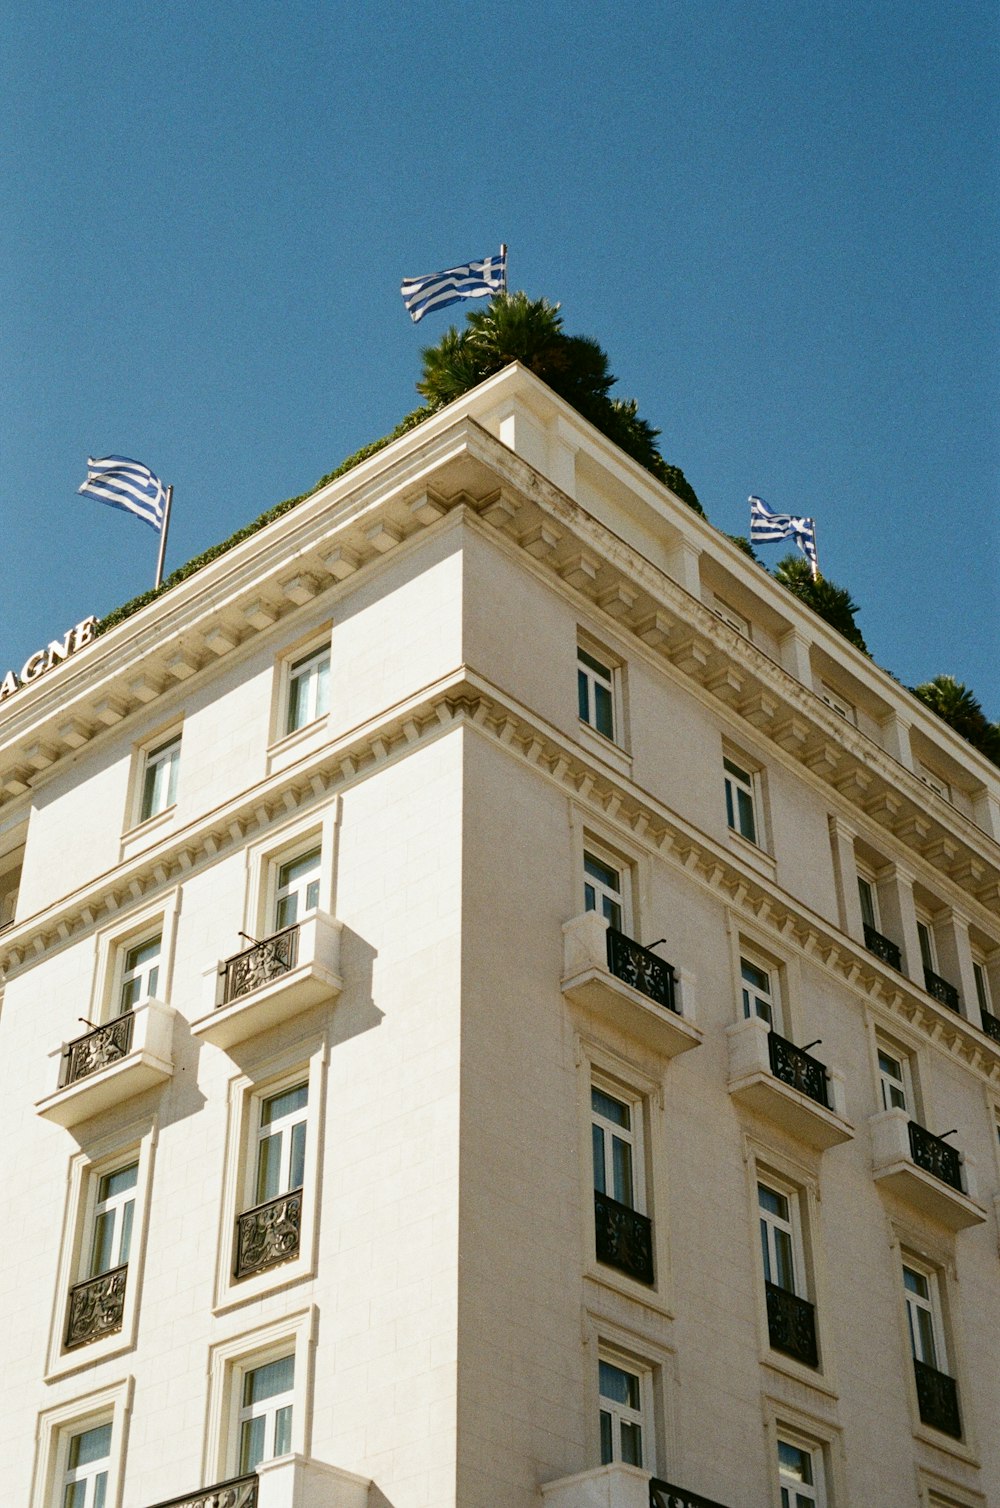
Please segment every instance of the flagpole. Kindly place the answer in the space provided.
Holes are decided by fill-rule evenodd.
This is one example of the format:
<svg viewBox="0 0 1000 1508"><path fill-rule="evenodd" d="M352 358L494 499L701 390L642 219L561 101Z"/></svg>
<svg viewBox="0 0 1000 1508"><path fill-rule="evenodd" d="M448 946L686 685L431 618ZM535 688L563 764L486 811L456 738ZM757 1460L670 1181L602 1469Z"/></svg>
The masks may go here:
<svg viewBox="0 0 1000 1508"><path fill-rule="evenodd" d="M818 563L818 550L816 540L816 531L815 520L812 520L813 528L813 542L814 558L810 560L812 578L814 582L818 580L819 576Z"/></svg>
<svg viewBox="0 0 1000 1508"><path fill-rule="evenodd" d="M500 250L502 260L503 274L503 286L502 290L505 295L507 292L507 271L506 258L508 249L506 243L501 243Z"/></svg>
<svg viewBox="0 0 1000 1508"><path fill-rule="evenodd" d="M159 589L162 583L163 570L172 499L173 486L169 485L166 489L166 497L163 516L154 590Z"/></svg>

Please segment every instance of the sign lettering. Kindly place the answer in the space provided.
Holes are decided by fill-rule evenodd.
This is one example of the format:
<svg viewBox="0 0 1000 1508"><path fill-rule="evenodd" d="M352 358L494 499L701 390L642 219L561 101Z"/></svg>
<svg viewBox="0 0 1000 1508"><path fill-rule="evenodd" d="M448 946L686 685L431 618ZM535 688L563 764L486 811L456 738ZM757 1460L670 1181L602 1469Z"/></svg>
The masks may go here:
<svg viewBox="0 0 1000 1508"><path fill-rule="evenodd" d="M18 676L10 669L0 682L0 704L24 686L32 683L49 670L92 641L97 622L96 617L90 616L66 632L62 640L51 641L46 647L31 654L24 663Z"/></svg>

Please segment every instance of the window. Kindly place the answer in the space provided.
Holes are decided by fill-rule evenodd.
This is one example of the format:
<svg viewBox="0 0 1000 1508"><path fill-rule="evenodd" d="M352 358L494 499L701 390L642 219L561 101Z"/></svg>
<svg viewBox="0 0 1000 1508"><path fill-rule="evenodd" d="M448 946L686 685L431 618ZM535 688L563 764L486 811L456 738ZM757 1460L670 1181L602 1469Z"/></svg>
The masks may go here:
<svg viewBox="0 0 1000 1508"><path fill-rule="evenodd" d="M923 969L932 973L936 973L936 956L932 928L928 921L918 918L916 923Z"/></svg>
<svg viewBox="0 0 1000 1508"><path fill-rule="evenodd" d="M791 1293L797 1292L796 1280L799 1263L796 1256L797 1237L793 1221L794 1204L788 1195L763 1183L758 1183L758 1197L760 1230L765 1280Z"/></svg>
<svg viewBox="0 0 1000 1508"><path fill-rule="evenodd" d="M324 715L329 709L330 649L322 646L290 664L288 671L287 706L284 733L289 734Z"/></svg>
<svg viewBox="0 0 1000 1508"><path fill-rule="evenodd" d="M819 1368L819 1359L814 1306L806 1296L806 1267L801 1228L800 1192L790 1186L783 1187L769 1179L757 1184L758 1215L763 1265L768 1341L771 1349L813 1369Z"/></svg>
<svg viewBox="0 0 1000 1508"><path fill-rule="evenodd" d="M264 1099L261 1104L257 1148L255 1191L257 1204L262 1204L292 1190L300 1189L303 1185L308 1095L308 1083L302 1083Z"/></svg>
<svg viewBox="0 0 1000 1508"><path fill-rule="evenodd" d="M808 1448L779 1437L778 1442L778 1469L780 1489L781 1508L821 1508L825 1501L823 1489L823 1465L820 1451L816 1447Z"/></svg>
<svg viewBox="0 0 1000 1508"><path fill-rule="evenodd" d="M239 1436L239 1456L238 1469L240 1474L252 1472L261 1462L289 1453L292 1447L292 1423L295 1358L293 1353L244 1371L242 1378L241 1403L238 1416Z"/></svg>
<svg viewBox="0 0 1000 1508"><path fill-rule="evenodd" d="M248 1167L244 1197L236 1223L235 1250L232 1275L237 1283L300 1257L302 1249L302 1224L308 1106L308 1082L297 1082L257 1100L256 1132Z"/></svg>
<svg viewBox="0 0 1000 1508"><path fill-rule="evenodd" d="M977 1000L981 1013L988 1016L992 1011L988 974L984 962L974 958L972 964Z"/></svg>
<svg viewBox="0 0 1000 1508"><path fill-rule="evenodd" d="M630 1208L637 1208L635 1166L634 1107L595 1085L592 1089L592 1141L595 1190Z"/></svg>
<svg viewBox="0 0 1000 1508"><path fill-rule="evenodd" d="M850 701L828 684L821 682L819 694L821 698L829 707L846 720L853 724L857 723L856 709Z"/></svg>
<svg viewBox="0 0 1000 1508"><path fill-rule="evenodd" d="M139 820L144 821L174 805L176 798L181 742L181 734L176 734L164 743L148 751L144 760Z"/></svg>
<svg viewBox="0 0 1000 1508"><path fill-rule="evenodd" d="M61 1508L105 1508L110 1462L112 1425L109 1421L70 1436L66 1456L66 1465L62 1481Z"/></svg>
<svg viewBox="0 0 1000 1508"><path fill-rule="evenodd" d="M884 1110L896 1108L909 1112L913 1103L913 1096L909 1061L905 1057L894 1053L884 1046L879 1045L877 1052L881 1099Z"/></svg>
<svg viewBox="0 0 1000 1508"><path fill-rule="evenodd" d="M937 1310L937 1292L934 1274L904 1264L903 1269L905 1299L911 1352L914 1359L939 1371L947 1371L941 1335L940 1319Z"/></svg>
<svg viewBox="0 0 1000 1508"><path fill-rule="evenodd" d="M584 851L584 871L585 911L595 911L605 917L611 926L620 931L625 931L625 898L622 872L604 859L591 851Z"/></svg>
<svg viewBox="0 0 1000 1508"><path fill-rule="evenodd" d="M729 828L756 845L758 841L757 832L758 826L756 818L754 779L753 775L729 759L724 758L724 772L727 820Z"/></svg>
<svg viewBox="0 0 1000 1508"><path fill-rule="evenodd" d="M89 1276L94 1277L124 1265L128 1262L133 1224L138 1173L138 1161L99 1177L97 1186L90 1257Z"/></svg>
<svg viewBox="0 0 1000 1508"><path fill-rule="evenodd" d="M935 793L947 801L951 802L951 791L948 782L929 767L918 762L916 772L920 780Z"/></svg>
<svg viewBox="0 0 1000 1508"><path fill-rule="evenodd" d="M751 629L750 624L746 617L740 613L721 598L715 597L714 613L724 622L744 637L751 638Z"/></svg>
<svg viewBox="0 0 1000 1508"><path fill-rule="evenodd" d="M602 1357L599 1361L600 1421L601 1464L620 1462L640 1467L653 1465L644 1454L644 1396L646 1379L641 1373L618 1362Z"/></svg>
<svg viewBox="0 0 1000 1508"><path fill-rule="evenodd" d="M309 913L317 909L319 902L321 851L318 847L279 866L275 902L275 929L279 931L296 923Z"/></svg>
<svg viewBox="0 0 1000 1508"><path fill-rule="evenodd" d="M872 881L859 874L858 879L859 898L863 922L865 926L876 932L880 931L880 924L878 908L876 887Z"/></svg>
<svg viewBox="0 0 1000 1508"><path fill-rule="evenodd" d="M904 1299L910 1350L913 1361L919 1417L922 1422L956 1439L961 1438L962 1427L957 1388L947 1356L938 1273L917 1260L905 1255L902 1266Z"/></svg>
<svg viewBox="0 0 1000 1508"><path fill-rule="evenodd" d="M782 1023L776 987L777 981L772 982L771 974L745 957L741 957L742 999L744 1019L756 1016L765 1021L769 1027L779 1030Z"/></svg>
<svg viewBox="0 0 1000 1508"><path fill-rule="evenodd" d="M116 1015L123 1015L156 996L158 987L161 946L161 936L157 935L124 951L122 958L122 973L120 986L117 992Z"/></svg>
<svg viewBox="0 0 1000 1508"><path fill-rule="evenodd" d="M612 742L616 740L615 687L615 671L582 647L578 647L578 707L580 719Z"/></svg>

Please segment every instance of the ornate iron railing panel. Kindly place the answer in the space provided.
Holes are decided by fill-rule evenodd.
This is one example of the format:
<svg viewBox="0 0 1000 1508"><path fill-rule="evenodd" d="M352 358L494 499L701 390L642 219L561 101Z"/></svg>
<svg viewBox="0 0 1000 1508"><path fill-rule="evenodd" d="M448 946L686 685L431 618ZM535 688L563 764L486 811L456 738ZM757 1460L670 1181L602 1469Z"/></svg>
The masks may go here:
<svg viewBox="0 0 1000 1508"><path fill-rule="evenodd" d="M822 1106L829 1108L826 1065L771 1030L768 1035L769 1054L772 1073L779 1080L807 1096Z"/></svg>
<svg viewBox="0 0 1000 1508"><path fill-rule="evenodd" d="M959 1012L959 993L955 986L929 969L924 969L925 986L928 993L940 1003L955 1012Z"/></svg>
<svg viewBox="0 0 1000 1508"><path fill-rule="evenodd" d="M920 1419L926 1424L954 1438L961 1438L962 1430L956 1382L953 1378L914 1358L915 1377Z"/></svg>
<svg viewBox="0 0 1000 1508"><path fill-rule="evenodd" d="M237 1218L234 1270L235 1278L240 1279L294 1258L299 1254L301 1230L302 1193L300 1189L282 1195L242 1214Z"/></svg>
<svg viewBox="0 0 1000 1508"><path fill-rule="evenodd" d="M258 1508L258 1477L254 1474L234 1479L153 1505L153 1508Z"/></svg>
<svg viewBox="0 0 1000 1508"><path fill-rule="evenodd" d="M981 1010L982 1028L985 1034L993 1040L1000 1043L1000 1019L985 1010Z"/></svg>
<svg viewBox="0 0 1000 1508"><path fill-rule="evenodd" d="M73 1286L70 1290L64 1347L68 1350L84 1345L119 1331L122 1325L126 1288L127 1268L126 1264Z"/></svg>
<svg viewBox="0 0 1000 1508"><path fill-rule="evenodd" d="M901 955L899 947L893 942L868 925L864 923L864 934L866 949L898 971L901 971Z"/></svg>
<svg viewBox="0 0 1000 1508"><path fill-rule="evenodd" d="M816 1338L814 1305L794 1293L770 1282L765 1282L770 1345L813 1369L818 1366L818 1351Z"/></svg>
<svg viewBox="0 0 1000 1508"><path fill-rule="evenodd" d="M911 1154L916 1165L957 1190L963 1192L960 1157L958 1151L941 1138L936 1136L914 1121L910 1121L908 1125Z"/></svg>
<svg viewBox="0 0 1000 1508"><path fill-rule="evenodd" d="M699 1494L675 1486L662 1480L653 1478L649 1484L649 1498L650 1508L724 1508L724 1506Z"/></svg>
<svg viewBox="0 0 1000 1508"><path fill-rule="evenodd" d="M297 962L299 928L297 924L268 937L226 960L220 971L224 974L223 1005L229 1004L290 971Z"/></svg>
<svg viewBox="0 0 1000 1508"><path fill-rule="evenodd" d="M642 1283L652 1285L654 1281L651 1220L644 1215L595 1190L596 1253L598 1261L615 1268Z"/></svg>
<svg viewBox="0 0 1000 1508"><path fill-rule="evenodd" d="M105 1025L100 1026L69 1043L66 1051L67 1063L65 1086L70 1085L125 1057L131 1049L134 1021L134 1013L128 1012Z"/></svg>
<svg viewBox="0 0 1000 1508"><path fill-rule="evenodd" d="M672 965L616 929L608 927L607 936L608 967L612 975L633 987L661 1006L678 1013L675 994L675 975Z"/></svg>

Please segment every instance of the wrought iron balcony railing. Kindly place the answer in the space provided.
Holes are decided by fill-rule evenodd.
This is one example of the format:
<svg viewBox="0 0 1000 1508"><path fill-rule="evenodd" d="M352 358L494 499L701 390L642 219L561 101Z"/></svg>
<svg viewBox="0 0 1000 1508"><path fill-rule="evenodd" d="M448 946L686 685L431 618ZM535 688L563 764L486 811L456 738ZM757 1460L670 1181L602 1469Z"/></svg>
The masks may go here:
<svg viewBox="0 0 1000 1508"><path fill-rule="evenodd" d="M640 1282L651 1286L654 1281L652 1242L652 1224L648 1217L595 1190L596 1255L599 1262L614 1267Z"/></svg>
<svg viewBox="0 0 1000 1508"><path fill-rule="evenodd" d="M64 1349L71 1350L117 1332L122 1326L126 1290L127 1264L75 1285L70 1289Z"/></svg>
<svg viewBox="0 0 1000 1508"><path fill-rule="evenodd" d="M234 1278L240 1279L297 1257L300 1249L302 1202L302 1190L298 1189L281 1195L240 1215L236 1223Z"/></svg>
<svg viewBox="0 0 1000 1508"><path fill-rule="evenodd" d="M985 1034L993 1040L1000 1043L1000 1019L988 1012L981 1009L982 1027Z"/></svg>
<svg viewBox="0 0 1000 1508"><path fill-rule="evenodd" d="M299 928L297 924L276 933L229 958L222 965L220 971L225 977L221 1005L227 1005L294 969L298 953Z"/></svg>
<svg viewBox="0 0 1000 1508"><path fill-rule="evenodd" d="M678 1013L675 988L675 975L672 965L616 929L609 927L607 933L608 966L612 975L633 987L662 1007Z"/></svg>
<svg viewBox="0 0 1000 1508"><path fill-rule="evenodd" d="M961 1438L962 1430L956 1382L953 1378L914 1358L915 1377L919 1411L922 1422L954 1438Z"/></svg>
<svg viewBox="0 0 1000 1508"><path fill-rule="evenodd" d="M876 956L896 970L901 971L901 954L898 946L866 923L864 927L864 936L866 948Z"/></svg>
<svg viewBox="0 0 1000 1508"><path fill-rule="evenodd" d="M909 1141L913 1162L919 1167L960 1192L964 1192L961 1171L961 1161L958 1151L941 1138L931 1133L912 1119L908 1124Z"/></svg>
<svg viewBox="0 0 1000 1508"><path fill-rule="evenodd" d="M924 972L925 986L928 993L940 1003L955 1012L959 1012L959 993L955 986L929 969L925 967Z"/></svg>
<svg viewBox="0 0 1000 1508"><path fill-rule="evenodd" d="M797 1090L825 1108L830 1108L826 1065L771 1030L768 1035L768 1046L772 1073L782 1082Z"/></svg>
<svg viewBox="0 0 1000 1508"><path fill-rule="evenodd" d="M258 1508L258 1479L255 1473L233 1479L153 1505L152 1508Z"/></svg>
<svg viewBox="0 0 1000 1508"><path fill-rule="evenodd" d="M127 1056L131 1047L135 1015L130 1011L109 1022L94 1029L69 1043L66 1051L67 1063L64 1088Z"/></svg>
<svg viewBox="0 0 1000 1508"><path fill-rule="evenodd" d="M649 1500L650 1508L724 1508L724 1506L699 1494L675 1486L662 1480L653 1478L649 1484Z"/></svg>
<svg viewBox="0 0 1000 1508"><path fill-rule="evenodd" d="M812 1368L818 1367L818 1351L816 1337L814 1305L794 1293L770 1282L765 1282L769 1336L772 1347Z"/></svg>

